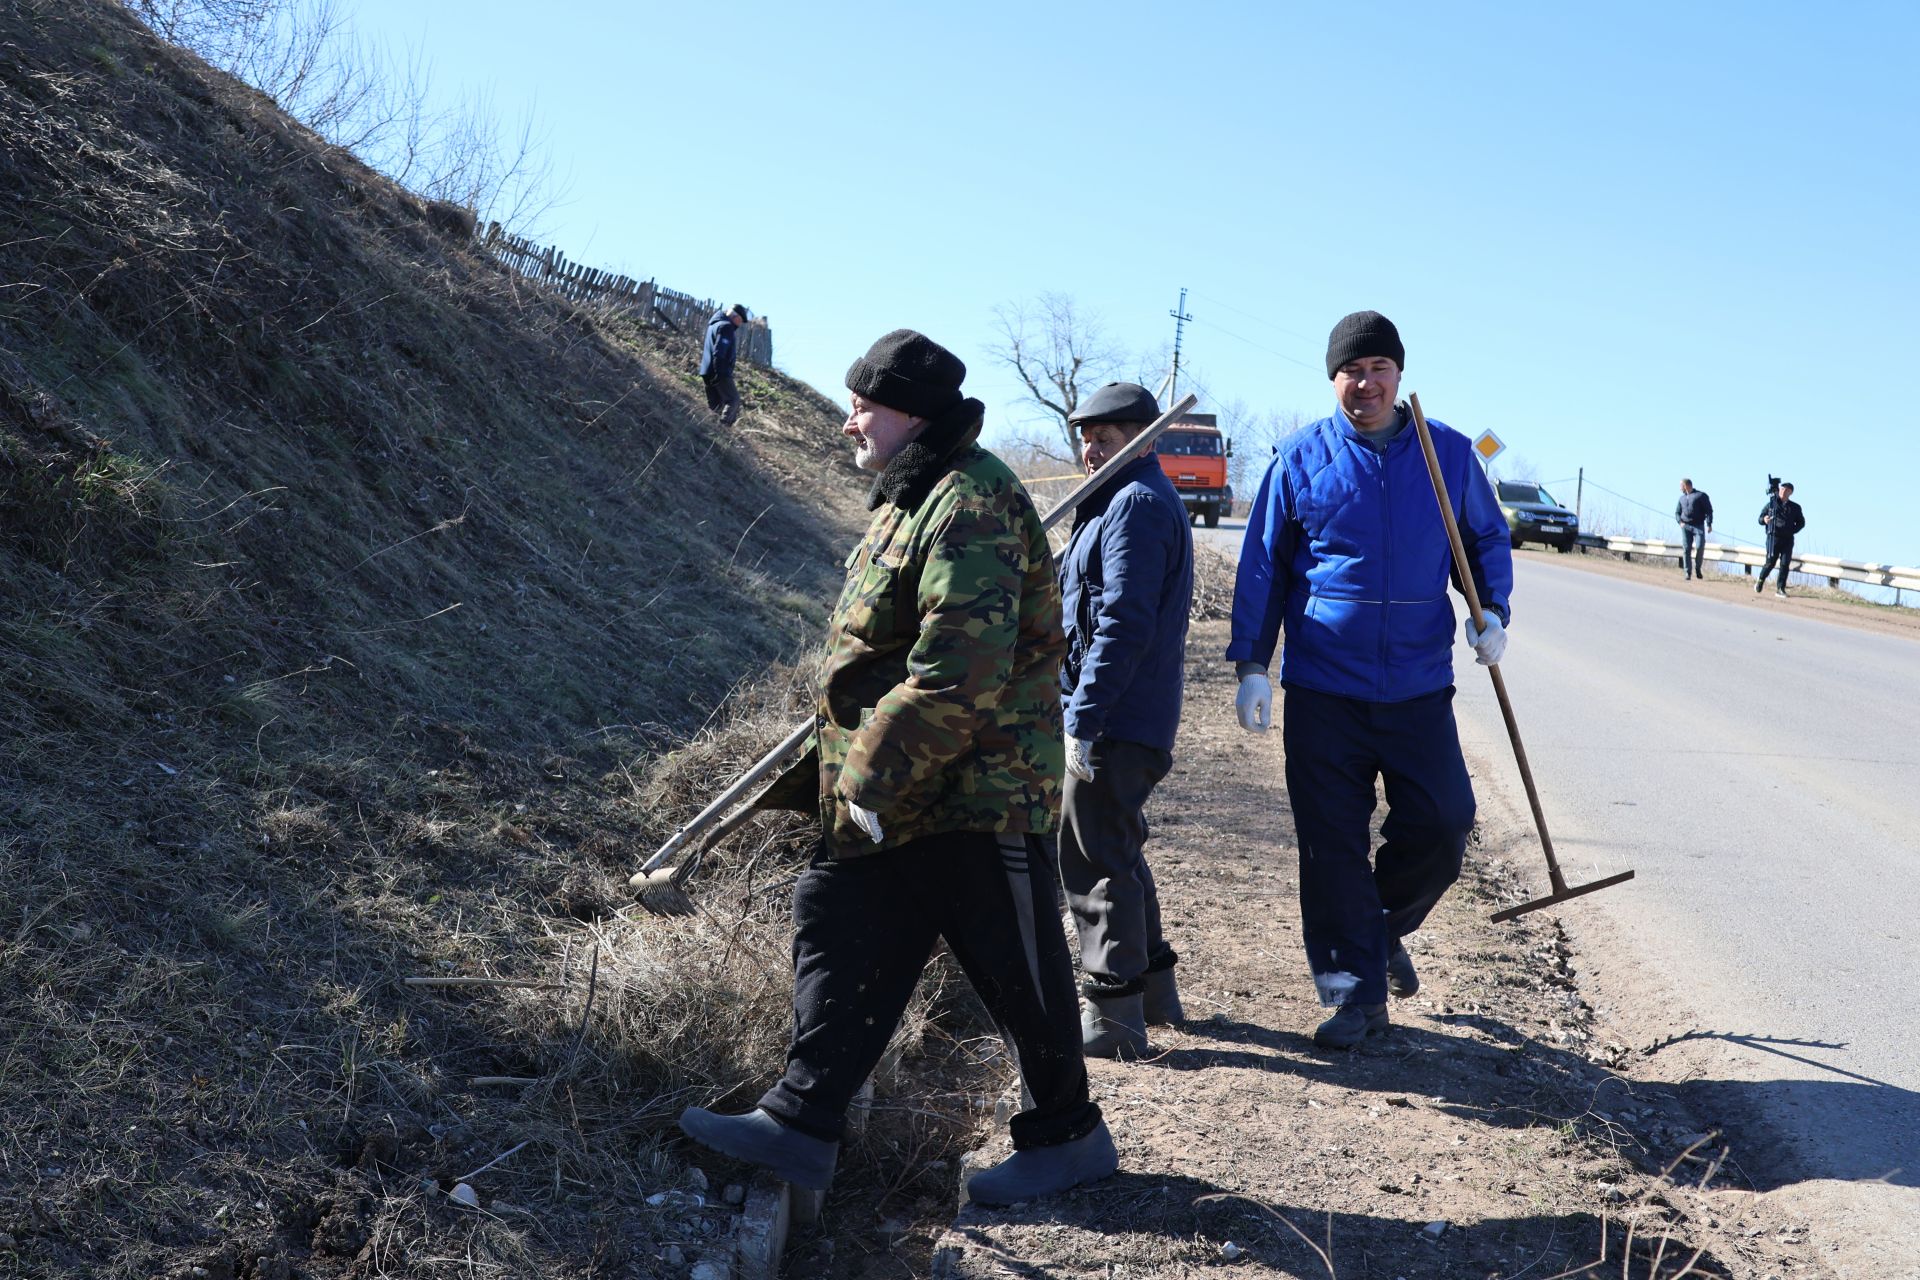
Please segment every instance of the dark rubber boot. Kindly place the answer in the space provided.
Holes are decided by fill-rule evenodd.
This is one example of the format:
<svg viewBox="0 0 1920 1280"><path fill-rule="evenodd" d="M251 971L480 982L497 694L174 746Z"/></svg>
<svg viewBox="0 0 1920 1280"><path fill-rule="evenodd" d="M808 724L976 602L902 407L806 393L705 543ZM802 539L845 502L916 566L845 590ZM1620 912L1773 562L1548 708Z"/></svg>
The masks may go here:
<svg viewBox="0 0 1920 1280"><path fill-rule="evenodd" d="M706 1147L727 1156L765 1168L782 1180L809 1190L825 1190L830 1186L839 1144L815 1138L790 1128L761 1108L740 1116L723 1116L696 1106L682 1112L678 1122L683 1132Z"/></svg>
<svg viewBox="0 0 1920 1280"><path fill-rule="evenodd" d="M1003 1206L1041 1198L1113 1175L1118 1166L1117 1151L1103 1120L1092 1131L1078 1139L1060 1145L1021 1149L1000 1163L973 1176L967 1187L969 1200L986 1205Z"/></svg>
<svg viewBox="0 0 1920 1280"><path fill-rule="evenodd" d="M1083 1051L1087 1056L1114 1059L1135 1059L1145 1056L1148 1049L1141 982L1130 983L1115 993L1094 994L1098 986L1090 982L1083 987L1082 1019Z"/></svg>
<svg viewBox="0 0 1920 1280"><path fill-rule="evenodd" d="M1146 985L1143 994L1143 1014L1147 1025L1172 1025L1186 1021L1178 992L1174 968L1170 966L1163 969L1151 970L1144 975Z"/></svg>
<svg viewBox="0 0 1920 1280"><path fill-rule="evenodd" d="M1314 1043L1320 1047L1350 1049L1358 1045L1369 1036L1385 1032L1390 1024L1386 1004L1366 1005L1349 1003L1338 1007L1333 1015L1317 1028L1313 1036Z"/></svg>
<svg viewBox="0 0 1920 1280"><path fill-rule="evenodd" d="M1404 998L1414 995L1419 989L1419 979L1411 957L1401 942L1396 939L1387 959L1387 984L1389 992L1393 997Z"/></svg>

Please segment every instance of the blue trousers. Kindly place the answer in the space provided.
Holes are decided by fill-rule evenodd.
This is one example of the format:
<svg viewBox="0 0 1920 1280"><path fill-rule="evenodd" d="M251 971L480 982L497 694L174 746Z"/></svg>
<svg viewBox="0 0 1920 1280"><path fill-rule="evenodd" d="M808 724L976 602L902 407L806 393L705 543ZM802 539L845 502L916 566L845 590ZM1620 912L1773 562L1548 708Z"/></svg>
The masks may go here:
<svg viewBox="0 0 1920 1280"><path fill-rule="evenodd" d="M1706 543L1706 531L1704 527L1682 524L1681 529L1683 536L1683 552L1680 563L1688 578L1704 576L1704 551Z"/></svg>
<svg viewBox="0 0 1920 1280"><path fill-rule="evenodd" d="M1300 909L1309 964L1323 1005L1386 1002L1386 959L1393 942L1417 929L1459 873L1476 809L1451 707L1453 687L1403 702L1379 703L1337 696L1289 685L1284 688L1283 727L1287 786L1299 844ZM1383 779L1388 812L1381 825L1381 844L1369 860L1377 778Z"/></svg>

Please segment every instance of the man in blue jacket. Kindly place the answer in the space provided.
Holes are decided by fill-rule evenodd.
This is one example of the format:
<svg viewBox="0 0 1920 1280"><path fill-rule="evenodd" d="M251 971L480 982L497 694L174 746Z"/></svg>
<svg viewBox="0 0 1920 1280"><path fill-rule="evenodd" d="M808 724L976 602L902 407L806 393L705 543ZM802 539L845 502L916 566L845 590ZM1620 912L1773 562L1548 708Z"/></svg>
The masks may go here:
<svg viewBox="0 0 1920 1280"><path fill-rule="evenodd" d="M1237 663L1239 723L1251 732L1266 731L1273 696L1267 670L1281 631L1286 633L1281 673L1286 781L1298 838L1304 940L1321 1003L1335 1010L1313 1035L1322 1046L1349 1048L1387 1027L1386 997L1417 991L1417 973L1400 939L1416 930L1458 874L1476 807L1452 715L1452 555L1410 413L1396 402L1405 351L1393 323L1373 311L1342 318L1331 333L1326 361L1338 409L1280 444L1252 504L1237 577L1227 659ZM1483 632L1466 623L1466 639L1483 665L1497 663L1505 647L1512 573L1508 531L1494 494L1464 435L1430 419L1428 424L1488 623ZM1384 778L1388 813L1369 866L1376 777Z"/></svg>
<svg viewBox="0 0 1920 1280"><path fill-rule="evenodd" d="M1079 507L1060 567L1068 651L1060 672L1068 759L1058 844L1061 876L1079 935L1083 974L1082 1047L1092 1057L1138 1057L1146 1051L1146 1023L1171 1024L1182 1018L1173 971L1177 956L1163 936L1156 887L1142 848L1148 834L1143 808L1154 786L1168 774L1181 710L1185 645L1192 591L1192 537L1183 504L1151 450L1143 451ZM1081 403L1068 419L1080 436L1083 466L1089 475L1131 448L1134 437L1160 414L1153 395L1134 383L1110 383Z"/></svg>
<svg viewBox="0 0 1920 1280"><path fill-rule="evenodd" d="M731 425L739 414L741 403L734 378L737 329L747 322L747 309L742 305L736 304L727 311L714 313L706 329L698 371L704 382L710 410L718 414L723 425Z"/></svg>

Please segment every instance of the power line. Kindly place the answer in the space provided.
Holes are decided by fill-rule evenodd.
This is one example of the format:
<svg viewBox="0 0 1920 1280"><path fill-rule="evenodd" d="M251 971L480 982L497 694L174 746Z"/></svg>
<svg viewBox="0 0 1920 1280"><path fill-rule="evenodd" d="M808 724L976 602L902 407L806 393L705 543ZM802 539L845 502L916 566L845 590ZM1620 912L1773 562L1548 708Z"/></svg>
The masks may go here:
<svg viewBox="0 0 1920 1280"><path fill-rule="evenodd" d="M1585 484L1654 514L1665 520L1672 520L1672 514L1655 508L1604 486L1591 479L1586 479ZM1722 541L1729 541L1758 547L1761 543L1735 535L1722 533L1718 535Z"/></svg>
<svg viewBox="0 0 1920 1280"><path fill-rule="evenodd" d="M1287 335L1311 343L1314 339L1276 324L1261 315L1250 312L1207 296L1195 293L1196 297Z"/></svg>
<svg viewBox="0 0 1920 1280"><path fill-rule="evenodd" d="M1276 357L1311 370L1316 366L1286 353L1273 349L1224 327L1203 319L1193 318L1192 323L1202 325Z"/></svg>

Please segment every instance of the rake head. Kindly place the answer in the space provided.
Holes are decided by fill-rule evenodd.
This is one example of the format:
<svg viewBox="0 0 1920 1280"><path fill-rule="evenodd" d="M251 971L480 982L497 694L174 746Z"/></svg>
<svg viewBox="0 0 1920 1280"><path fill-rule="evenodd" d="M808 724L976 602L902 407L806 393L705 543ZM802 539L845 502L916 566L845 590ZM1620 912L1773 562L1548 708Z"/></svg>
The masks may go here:
<svg viewBox="0 0 1920 1280"><path fill-rule="evenodd" d="M1630 870L1579 886L1567 887L1562 883L1557 885L1555 892L1547 896L1496 912L1491 917L1492 921L1498 923L1624 882L1634 878L1634 871Z"/></svg>
<svg viewBox="0 0 1920 1280"><path fill-rule="evenodd" d="M640 906L652 914L664 916L682 916L694 914L698 907L681 885L680 867L664 867L651 872L642 872L630 877L629 884Z"/></svg>

